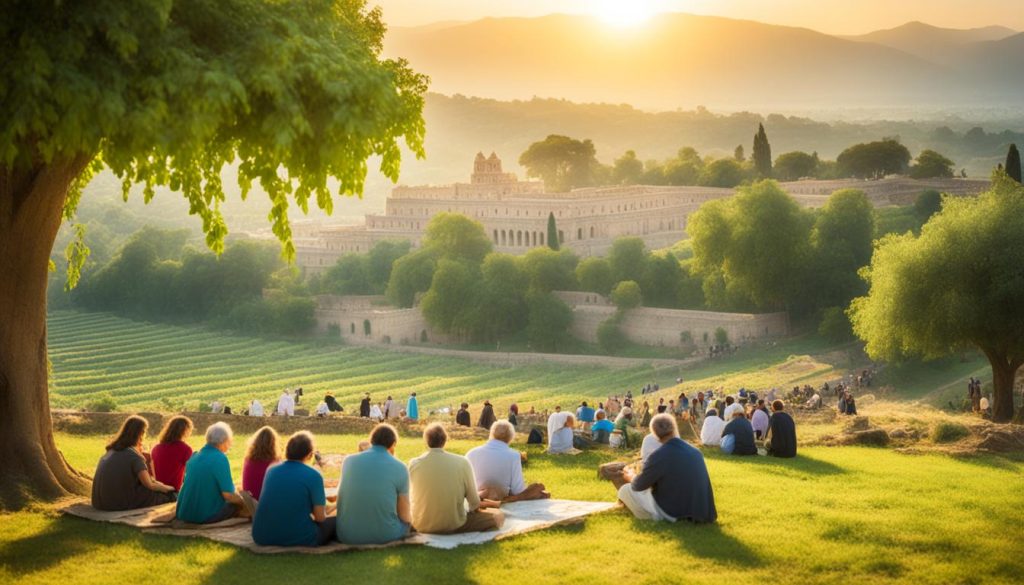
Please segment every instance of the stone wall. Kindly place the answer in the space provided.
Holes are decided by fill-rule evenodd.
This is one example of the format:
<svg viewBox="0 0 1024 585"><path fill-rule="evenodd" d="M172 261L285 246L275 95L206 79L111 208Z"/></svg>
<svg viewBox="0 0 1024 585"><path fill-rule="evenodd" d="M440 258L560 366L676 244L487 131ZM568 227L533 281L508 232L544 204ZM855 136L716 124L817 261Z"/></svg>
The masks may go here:
<svg viewBox="0 0 1024 585"><path fill-rule="evenodd" d="M782 337L788 334L788 318L786 313L748 314L645 308L638 308L627 311L619 327L630 341L644 345L676 347L683 347L683 332L688 332L694 344L703 349L714 343L716 329L720 327L725 330L731 343L738 344L764 338ZM591 342L597 342L597 330L601 323L612 317L617 309L612 306L592 304L573 306L574 317L570 332L577 338Z"/></svg>
<svg viewBox="0 0 1024 585"><path fill-rule="evenodd" d="M315 318L319 332L326 332L334 326L346 342L360 344L409 344L451 341L448 337L432 329L418 308L403 309L387 305L384 297L323 295L316 298Z"/></svg>

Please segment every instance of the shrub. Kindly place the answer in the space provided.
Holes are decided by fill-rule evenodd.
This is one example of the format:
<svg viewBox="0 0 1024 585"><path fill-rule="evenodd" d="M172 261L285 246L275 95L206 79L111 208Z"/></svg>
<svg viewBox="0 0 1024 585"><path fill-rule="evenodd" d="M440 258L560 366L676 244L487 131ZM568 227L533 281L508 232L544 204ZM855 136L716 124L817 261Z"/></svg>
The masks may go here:
<svg viewBox="0 0 1024 585"><path fill-rule="evenodd" d="M597 333L598 343L603 352L610 354L614 354L622 350L628 343L626 336L619 327L619 320L616 315L598 325Z"/></svg>
<svg viewBox="0 0 1024 585"><path fill-rule="evenodd" d="M819 335L833 342L842 342L852 340L853 336L852 326L847 316L841 307L830 307L823 310L821 320L819 323L818 330Z"/></svg>
<svg viewBox="0 0 1024 585"><path fill-rule="evenodd" d="M627 280L618 283L613 289L611 293L612 300L620 310L625 310L635 308L641 305L642 297L642 293L640 287L635 281Z"/></svg>
<svg viewBox="0 0 1024 585"><path fill-rule="evenodd" d="M728 344L729 340L728 333L723 327L719 327L715 329L714 336L715 340L718 345L724 345Z"/></svg>
<svg viewBox="0 0 1024 585"><path fill-rule="evenodd" d="M957 441L970 435L970 430L962 424L950 421L942 421L935 424L931 431L931 436L934 443L949 443Z"/></svg>
<svg viewBox="0 0 1024 585"><path fill-rule="evenodd" d="M113 412L117 410L118 406L116 400L110 392L104 392L97 395L85 405L85 410L91 412Z"/></svg>

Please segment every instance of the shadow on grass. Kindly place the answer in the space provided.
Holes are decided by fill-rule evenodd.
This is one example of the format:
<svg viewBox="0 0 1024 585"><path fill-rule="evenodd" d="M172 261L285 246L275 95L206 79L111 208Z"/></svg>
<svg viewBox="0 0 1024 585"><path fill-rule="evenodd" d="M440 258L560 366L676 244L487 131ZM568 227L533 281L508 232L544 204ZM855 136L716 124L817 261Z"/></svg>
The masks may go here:
<svg viewBox="0 0 1024 585"><path fill-rule="evenodd" d="M735 537L725 532L719 524L695 524L683 521L674 523L655 522L633 519L633 531L655 535L658 540L675 543L681 549L697 558L710 559L722 564L743 567L757 567L765 562L756 551Z"/></svg>
<svg viewBox="0 0 1024 585"><path fill-rule="evenodd" d="M833 463L804 455L799 455L794 458L782 458L766 456L741 456L727 455L716 449L704 449L703 452L706 459L724 461L731 463L746 464L761 467L771 471L794 471L821 476L847 474L847 470Z"/></svg>

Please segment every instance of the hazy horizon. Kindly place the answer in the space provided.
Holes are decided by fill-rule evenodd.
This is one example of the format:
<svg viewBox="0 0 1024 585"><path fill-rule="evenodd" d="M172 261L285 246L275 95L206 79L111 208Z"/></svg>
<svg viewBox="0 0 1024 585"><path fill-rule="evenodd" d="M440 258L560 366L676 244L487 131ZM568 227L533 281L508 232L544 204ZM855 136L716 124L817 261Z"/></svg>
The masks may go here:
<svg viewBox="0 0 1024 585"><path fill-rule="evenodd" d="M1024 11L1017 10L1017 3L1006 0L978 0L968 3L961 0L906 0L896 3L886 0L862 0L854 5L834 0L774 0L768 3L761 0L633 0L626 2L614 0L518 0L514 2L495 0L432 0L428 3L417 0L369 0L368 5L382 7L385 22L394 27L413 27L453 21L467 22L490 17L534 17L552 14L586 14L627 25L634 21L641 22L657 14L676 12L750 20L771 24L806 28L833 35L859 35L897 27L910 22L923 22L937 27L967 29L995 26L1004 26L1019 32L1024 30Z"/></svg>

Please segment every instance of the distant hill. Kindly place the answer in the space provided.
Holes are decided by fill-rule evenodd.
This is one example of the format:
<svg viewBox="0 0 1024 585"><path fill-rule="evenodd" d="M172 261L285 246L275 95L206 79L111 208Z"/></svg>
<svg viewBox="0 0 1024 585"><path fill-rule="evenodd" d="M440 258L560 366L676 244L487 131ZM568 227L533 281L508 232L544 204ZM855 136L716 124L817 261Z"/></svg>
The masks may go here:
<svg viewBox="0 0 1024 585"><path fill-rule="evenodd" d="M551 15L534 18L488 18L473 22L393 29L386 38L385 53L408 58L414 67L432 77L431 91L506 99L528 99L534 96L563 98L579 102L628 103L644 109L672 110L703 105L718 109L747 108L758 110L805 107L865 107L896 105L933 106L937 104L1020 104L1024 77L994 70L983 63L1003 35L1014 31L994 27L963 32L913 24L890 31L878 31L876 40L840 38L805 29L717 17L674 13L659 16L640 29L618 29L583 15ZM922 47L938 42L943 47L960 46L956 60L939 50L930 54ZM972 85L962 83L969 72Z"/></svg>
<svg viewBox="0 0 1024 585"><path fill-rule="evenodd" d="M1014 35L1018 32L1004 26L992 26L970 29L953 29L937 27L921 22L911 22L895 28L877 31L863 35L844 37L846 39L888 46L933 62L956 59L957 53L963 52L967 45L991 41L998 41Z"/></svg>

